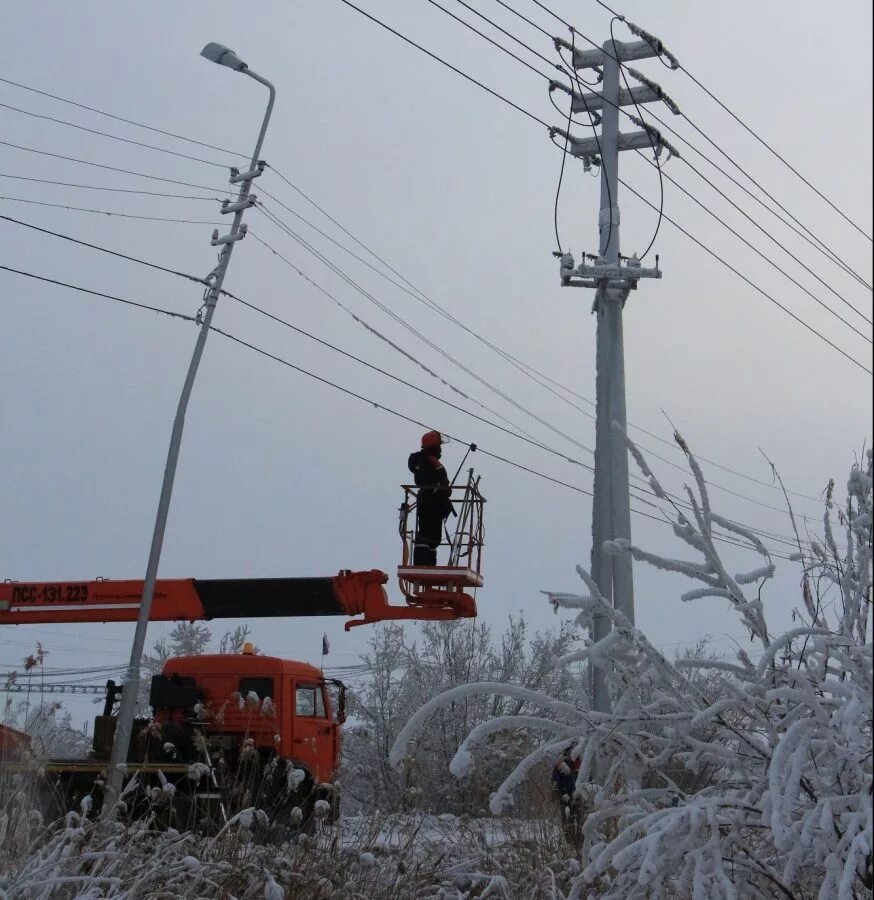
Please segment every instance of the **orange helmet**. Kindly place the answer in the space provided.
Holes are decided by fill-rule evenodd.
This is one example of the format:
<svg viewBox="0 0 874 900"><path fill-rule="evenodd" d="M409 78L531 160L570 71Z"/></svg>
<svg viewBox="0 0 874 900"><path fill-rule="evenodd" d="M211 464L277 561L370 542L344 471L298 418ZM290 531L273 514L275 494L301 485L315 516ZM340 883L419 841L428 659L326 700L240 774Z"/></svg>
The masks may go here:
<svg viewBox="0 0 874 900"><path fill-rule="evenodd" d="M443 444L448 443L448 439L443 437L438 431L429 431L422 436L421 443L422 449L428 449L441 446Z"/></svg>

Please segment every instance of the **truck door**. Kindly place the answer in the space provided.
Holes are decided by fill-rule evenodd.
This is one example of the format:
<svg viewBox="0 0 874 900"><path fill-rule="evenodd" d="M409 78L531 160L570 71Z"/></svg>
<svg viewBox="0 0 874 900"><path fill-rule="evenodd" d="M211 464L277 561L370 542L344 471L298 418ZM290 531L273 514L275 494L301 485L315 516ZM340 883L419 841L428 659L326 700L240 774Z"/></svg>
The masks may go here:
<svg viewBox="0 0 874 900"><path fill-rule="evenodd" d="M292 730L292 752L294 757L312 770L317 783L328 781L332 775L334 751L332 733L334 726L328 716L323 684L317 681L298 680L294 685L294 718Z"/></svg>

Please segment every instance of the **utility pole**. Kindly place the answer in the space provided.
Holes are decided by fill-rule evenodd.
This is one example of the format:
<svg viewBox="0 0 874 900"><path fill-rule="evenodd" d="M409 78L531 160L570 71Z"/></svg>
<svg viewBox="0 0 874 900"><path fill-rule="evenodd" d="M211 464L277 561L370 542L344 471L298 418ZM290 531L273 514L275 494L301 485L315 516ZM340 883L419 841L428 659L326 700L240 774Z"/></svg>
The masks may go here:
<svg viewBox="0 0 874 900"><path fill-rule="evenodd" d="M626 300L641 278L661 278L657 256L655 268L643 268L636 256L620 257L620 215L618 199L618 172L620 150L654 150L657 156L664 147L678 155L656 129L633 117L640 130L623 134L619 128L620 107L664 100L675 113L676 107L653 82L631 69L626 69L641 84L629 89L620 87L620 67L623 62L664 55L673 60L656 39L629 25L643 40L631 43L609 40L599 49L580 51L562 38L555 38L556 48L571 50L573 69L594 69L602 73L602 93L587 92L570 89L572 113L590 114L595 128L600 118L601 135L581 140L558 128L551 129L551 136L560 135L568 141L568 153L583 160L586 170L597 164L600 168L599 254L586 256L577 268L569 251L560 257L561 285L595 289L593 311L597 317L596 379L596 434L591 563L591 574L604 598L633 623L635 618L632 563L630 555L604 553L605 541L631 539L628 454L622 433L627 428L623 328L623 312ZM603 668L591 667L592 709L607 712L612 707ZM612 627L606 616L594 616L593 640L605 638ZM566 86L553 81L549 88L569 91Z"/></svg>
<svg viewBox="0 0 874 900"><path fill-rule="evenodd" d="M234 245L246 235L247 226L242 224L243 212L257 202L255 196L250 194L252 181L262 174L266 164L259 159L264 138L275 100L275 88L270 82L255 73L227 47L209 42L200 54L211 61L247 75L268 88L269 99L248 171L231 170L230 184L240 185L236 202L223 201L220 212L235 215L229 233L219 237L217 228L213 233L211 245L221 248L217 265L204 281L207 286L198 320L200 329L179 400L172 430L135 632L117 720L102 815L105 819L114 815L122 785L129 748L140 680L140 667L151 609L188 403Z"/></svg>

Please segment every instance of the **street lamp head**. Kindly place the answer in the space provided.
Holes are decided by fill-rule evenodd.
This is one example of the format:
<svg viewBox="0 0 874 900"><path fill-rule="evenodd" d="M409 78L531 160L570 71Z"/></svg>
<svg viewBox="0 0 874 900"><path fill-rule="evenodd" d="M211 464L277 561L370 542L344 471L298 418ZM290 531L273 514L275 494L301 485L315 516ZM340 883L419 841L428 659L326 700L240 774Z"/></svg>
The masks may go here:
<svg viewBox="0 0 874 900"><path fill-rule="evenodd" d="M209 42L202 50L200 55L215 63L229 67L236 71L242 71L247 69L247 65L230 49L223 45L213 42Z"/></svg>

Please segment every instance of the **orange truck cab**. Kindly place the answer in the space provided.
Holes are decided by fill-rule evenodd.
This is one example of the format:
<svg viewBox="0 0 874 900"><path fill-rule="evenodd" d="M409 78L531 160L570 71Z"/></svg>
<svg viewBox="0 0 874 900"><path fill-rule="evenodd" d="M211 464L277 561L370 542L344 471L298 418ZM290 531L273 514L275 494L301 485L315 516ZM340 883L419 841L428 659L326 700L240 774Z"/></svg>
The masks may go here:
<svg viewBox="0 0 874 900"><path fill-rule="evenodd" d="M174 658L165 663L162 674L153 683L151 699L157 722L163 725L180 724L192 715L203 722L206 739L211 750L233 751L251 741L249 747L265 758L276 756L285 761L292 761L312 774L315 784L331 783L339 765L340 745L340 726L344 718L344 688L340 682L325 679L318 669L306 663L244 652L240 654L205 655ZM183 686L189 688L189 699L197 698L193 705L178 705L178 698L168 703L162 696Z"/></svg>

